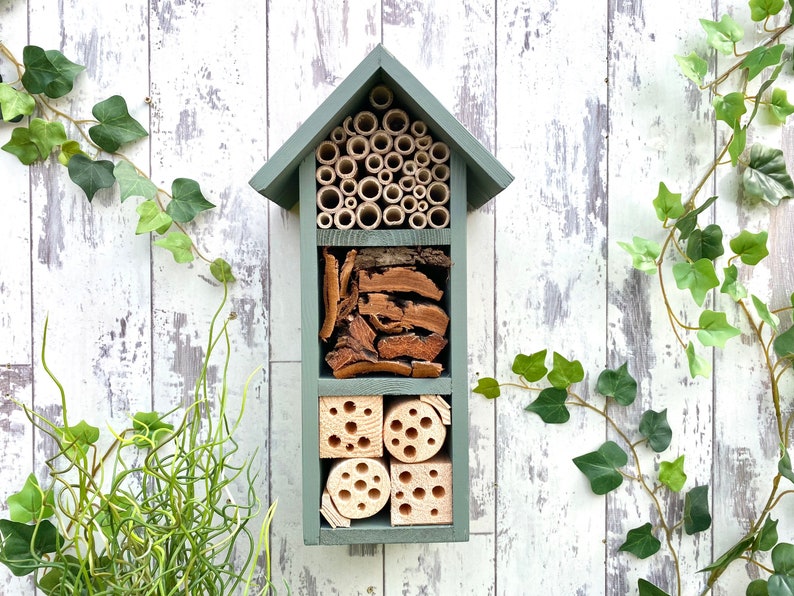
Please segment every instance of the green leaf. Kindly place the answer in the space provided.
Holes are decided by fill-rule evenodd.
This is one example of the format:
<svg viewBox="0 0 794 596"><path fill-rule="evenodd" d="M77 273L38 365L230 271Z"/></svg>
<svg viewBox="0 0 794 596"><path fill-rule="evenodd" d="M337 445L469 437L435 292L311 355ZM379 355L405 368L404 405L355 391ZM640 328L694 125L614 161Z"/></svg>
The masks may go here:
<svg viewBox="0 0 794 596"><path fill-rule="evenodd" d="M647 523L642 526L629 530L626 539L623 544L619 547L619 551L632 553L639 558L644 559L658 552L661 546L661 542L652 534L652 523Z"/></svg>
<svg viewBox="0 0 794 596"><path fill-rule="evenodd" d="M793 326L775 338L773 342L773 347L776 354L782 358L791 358L794 354L794 326Z"/></svg>
<svg viewBox="0 0 794 596"><path fill-rule="evenodd" d="M155 245L160 246L172 252L174 259L177 263L186 263L194 260L192 249L193 244L190 237L181 232L170 232L167 237L154 241Z"/></svg>
<svg viewBox="0 0 794 596"><path fill-rule="evenodd" d="M110 153L116 152L121 145L146 137L148 133L135 119L130 116L126 102L123 97L115 95L93 106L92 113L99 123L91 127L88 132L93 141L104 150Z"/></svg>
<svg viewBox="0 0 794 596"><path fill-rule="evenodd" d="M626 407L635 401L637 393L637 382L628 371L626 362L616 370L605 369L599 376L597 382L597 391L601 394L605 396L614 398L616 402Z"/></svg>
<svg viewBox="0 0 794 596"><path fill-rule="evenodd" d="M763 146L755 143L750 152L750 161L743 174L742 178L744 190L747 196L751 198L761 199L773 205L777 205L783 199L790 198L794 193L794 183L787 171L784 156L781 150Z"/></svg>
<svg viewBox="0 0 794 596"><path fill-rule="evenodd" d="M668 593L662 590L653 584L643 579L638 579L639 596L670 596Z"/></svg>
<svg viewBox="0 0 794 596"><path fill-rule="evenodd" d="M727 294L737 302L748 296L747 290L744 286L738 279L738 270L735 265L731 265L728 267L724 268L724 281L720 291L723 293Z"/></svg>
<svg viewBox="0 0 794 596"><path fill-rule="evenodd" d="M794 545L787 543L781 543L776 545L772 551L771 556L773 567L777 574L789 575L794 575Z"/></svg>
<svg viewBox="0 0 794 596"><path fill-rule="evenodd" d="M53 501L53 495L52 490L42 490L34 474L30 474L21 490L17 493L12 494L7 500L9 511L9 516L12 521L23 523L45 519L54 515L54 510L51 505Z"/></svg>
<svg viewBox="0 0 794 596"><path fill-rule="evenodd" d="M26 46L23 50L23 62L26 70L22 76L22 83L29 92L35 94L43 93L52 98L58 98L64 96L72 90L75 79L85 68L68 60L62 53L56 50L45 51L41 48L36 46Z"/></svg>
<svg viewBox="0 0 794 596"><path fill-rule="evenodd" d="M489 399L493 399L500 396L500 386L497 380L493 378L486 377L484 378L479 378L476 387L471 390L475 393L479 393Z"/></svg>
<svg viewBox="0 0 794 596"><path fill-rule="evenodd" d="M93 426L84 421L80 421L75 426L66 426L58 428L60 439L64 447L76 447L85 452L89 446L95 443L99 439L100 433L99 428Z"/></svg>
<svg viewBox="0 0 794 596"><path fill-rule="evenodd" d="M206 200L202 194L198 183L193 180L185 178L178 178L173 181L172 186L172 199L166 207L166 212L177 222L184 223L192 221L199 212L215 207L215 205Z"/></svg>
<svg viewBox="0 0 794 596"><path fill-rule="evenodd" d="M52 523L46 520L41 521L36 525L30 525L0 518L0 562L6 565L15 576L23 576L33 572L40 566L42 555L56 552L64 541Z"/></svg>
<svg viewBox="0 0 794 596"><path fill-rule="evenodd" d="M559 389L566 389L572 384L582 381L584 378L584 371L581 364L578 360L570 361L554 351L553 356L553 367L548 376L548 381L555 387Z"/></svg>
<svg viewBox="0 0 794 596"><path fill-rule="evenodd" d="M624 242L618 241L618 245L632 256L633 263L633 267L648 274L656 273L657 269L656 259L660 256L661 248L656 242L635 236L631 244Z"/></svg>
<svg viewBox="0 0 794 596"><path fill-rule="evenodd" d="M689 235L686 248L686 254L691 260L696 261L702 258L708 259L712 261L724 253L724 248L722 243L723 233L719 225L715 224L711 224L702 230L696 229Z"/></svg>
<svg viewBox="0 0 794 596"><path fill-rule="evenodd" d="M66 134L63 124L59 122L48 122L39 118L34 118L30 124L30 131L31 139L36 146L42 158L46 159L52 151L54 147L60 145L68 140Z"/></svg>
<svg viewBox="0 0 794 596"><path fill-rule="evenodd" d="M91 202L96 193L101 189L112 187L115 182L115 178L113 174L114 165L111 161L105 160L100 160L94 161L83 155L78 154L73 156L69 161L67 166L69 175L72 181L77 185L85 192L87 199Z"/></svg>
<svg viewBox="0 0 794 596"><path fill-rule="evenodd" d="M748 585L746 589L745 596L769 596L768 588L767 584L767 580L761 579L757 579L752 581Z"/></svg>
<svg viewBox="0 0 794 596"><path fill-rule="evenodd" d="M780 62L773 70L768 79L763 82L759 87L755 95L756 98L761 98L768 88L776 81L782 70L784 64ZM745 126L746 129L755 118L763 102L755 100L754 102L752 113Z"/></svg>
<svg viewBox="0 0 794 596"><path fill-rule="evenodd" d="M772 93L769 106L770 113L779 123L784 124L788 116L794 113L794 105L789 102L787 98L787 91L779 88L775 88Z"/></svg>
<svg viewBox="0 0 794 596"><path fill-rule="evenodd" d="M114 175L119 184L120 190L120 198L122 202L128 198L134 196L141 197L147 200L154 200L157 194L157 187L150 179L140 174L129 162L122 160L114 167Z"/></svg>
<svg viewBox="0 0 794 596"><path fill-rule="evenodd" d="M708 70L708 63L695 52L693 51L687 57L676 55L674 56L683 74L688 78L698 85L703 85L704 78Z"/></svg>
<svg viewBox="0 0 794 596"><path fill-rule="evenodd" d="M524 410L537 414L546 424L561 424L567 422L570 418L570 414L566 406L567 390L552 387L547 388L540 392L538 398L528 405Z"/></svg>
<svg viewBox="0 0 794 596"><path fill-rule="evenodd" d="M709 378L711 371L711 364L702 357L696 354L695 351L694 344L690 341L687 346L686 351L690 373L691 377L701 376L705 378Z"/></svg>
<svg viewBox="0 0 794 596"><path fill-rule="evenodd" d="M26 127L17 127L13 129L10 140L0 148L3 150L16 156L23 165L30 165L40 158L39 151L31 136L30 130Z"/></svg>
<svg viewBox="0 0 794 596"><path fill-rule="evenodd" d="M612 441L607 441L596 451L574 458L573 462L588 479L594 493L600 495L606 494L620 486L623 481L623 477L618 468L628 464L628 456L622 448Z"/></svg>
<svg viewBox="0 0 794 596"><path fill-rule="evenodd" d="M767 517L763 527L759 532L756 540L754 544L754 550L767 551L771 550L778 543L778 532L777 530L778 520L772 520L771 517Z"/></svg>
<svg viewBox="0 0 794 596"><path fill-rule="evenodd" d="M35 106L35 101L33 97L27 93L21 92L6 83L0 83L0 113L2 113L2 119L6 122L10 122L21 116L27 116L33 113Z"/></svg>
<svg viewBox="0 0 794 596"><path fill-rule="evenodd" d="M769 596L794 596L794 577L787 575L774 574L769 579L767 584Z"/></svg>
<svg viewBox="0 0 794 596"><path fill-rule="evenodd" d="M138 412L133 417L133 429L136 434L133 440L136 445L140 447L154 447L171 434L174 428L172 424L164 422L161 415L156 412Z"/></svg>
<svg viewBox="0 0 794 596"><path fill-rule="evenodd" d="M676 263L673 267L673 273L678 289L689 289L693 299L698 306L702 306L708 291L720 285L712 262L706 258L702 258L693 263L685 262Z"/></svg>
<svg viewBox="0 0 794 596"><path fill-rule="evenodd" d="M154 201L148 200L140 204L136 209L140 217L135 234L141 234L155 231L160 234L164 234L172 224L172 220L171 216L161 210Z"/></svg>
<svg viewBox="0 0 794 596"><path fill-rule="evenodd" d="M664 461L660 461L659 474L659 478L660 482L669 488L672 492L680 492L685 484L687 477L684 471L684 462L685 456L682 455L672 462Z"/></svg>
<svg viewBox="0 0 794 596"><path fill-rule="evenodd" d="M730 240L729 244L732 251L740 258L742 262L748 265L755 265L769 254L767 247L768 232L764 231L754 234L744 229L739 235Z"/></svg>
<svg viewBox="0 0 794 596"><path fill-rule="evenodd" d="M667 420L667 408L659 412L648 410L643 414L639 425L639 433L646 438L652 450L659 453L667 449L671 443L672 435L672 431Z"/></svg>
<svg viewBox="0 0 794 596"><path fill-rule="evenodd" d="M515 358L512 367L512 371L516 374L522 377L527 381L531 383L541 380L546 374L549 371L545 365L545 361L548 351L544 349L528 356L523 354L518 354Z"/></svg>
<svg viewBox="0 0 794 596"><path fill-rule="evenodd" d="M670 192L664 183L660 181L658 195L653 201L653 205L655 209L658 219L663 222L669 219L678 219L684 212L684 207L681 201L681 193L674 193Z"/></svg>
<svg viewBox="0 0 794 596"><path fill-rule="evenodd" d="M76 141L72 140L68 140L61 145L61 149L58 156L58 160L63 166L67 166L72 157L76 155L82 155L88 157L88 155L82 150L80 144Z"/></svg>
<svg viewBox="0 0 794 596"><path fill-rule="evenodd" d="M733 129L739 121L741 116L746 113L745 96L743 92L734 92L723 96L715 96L712 102L712 104L715 109L716 119L724 121Z"/></svg>
<svg viewBox="0 0 794 596"><path fill-rule="evenodd" d="M734 126L733 135L729 144L728 149L732 166L735 167L738 163L739 158L745 149L746 148L747 134L747 126L742 127L740 121L737 121Z"/></svg>
<svg viewBox="0 0 794 596"><path fill-rule="evenodd" d="M698 215L707 209L717 200L717 196L713 196L708 199L700 206L690 211L676 221L675 227L680 231L680 240L686 240L689 236L696 228Z"/></svg>
<svg viewBox="0 0 794 596"><path fill-rule="evenodd" d="M762 21L771 16L778 14L782 9L784 5L784 0L749 0L749 4L751 11L751 18L755 21Z"/></svg>
<svg viewBox="0 0 794 596"><path fill-rule="evenodd" d="M781 60L785 46L784 44L779 44L771 47L760 46L752 50L743 60L741 68L748 70L748 80L752 80L766 68L777 65Z"/></svg>
<svg viewBox="0 0 794 596"><path fill-rule="evenodd" d="M702 312L699 318L697 337L704 346L715 346L720 348L724 348L727 341L741 333L739 329L729 324L725 313L712 311L707 309Z"/></svg>
<svg viewBox="0 0 794 596"><path fill-rule="evenodd" d="M723 15L719 22L704 19L700 19L700 23L707 34L707 42L710 46L724 54L728 55L734 53L734 45L744 37L744 29L739 25L728 15Z"/></svg>
<svg viewBox="0 0 794 596"><path fill-rule="evenodd" d="M792 470L792 466L790 456L787 450L781 445L780 447L781 453L781 457L778 463L778 471L780 475L786 478L794 484L794 470Z"/></svg>
<svg viewBox="0 0 794 596"><path fill-rule="evenodd" d="M767 305L754 295L752 295L752 301L759 317L776 332L778 330L779 318L774 314L770 312Z"/></svg>
<svg viewBox="0 0 794 596"><path fill-rule="evenodd" d="M691 535L703 531L709 528L711 524L711 516L709 512L708 491L708 485L694 487L686 494L684 508L684 527L686 534Z"/></svg>
<svg viewBox="0 0 794 596"><path fill-rule="evenodd" d="M750 549L754 540L753 537L748 537L737 543L712 563L699 571L715 571L714 576L722 572L732 563L740 558L744 552Z"/></svg>
<svg viewBox="0 0 794 596"><path fill-rule="evenodd" d="M210 265L210 272L216 280L222 283L231 283L237 280L232 273L231 266L223 258L216 258Z"/></svg>

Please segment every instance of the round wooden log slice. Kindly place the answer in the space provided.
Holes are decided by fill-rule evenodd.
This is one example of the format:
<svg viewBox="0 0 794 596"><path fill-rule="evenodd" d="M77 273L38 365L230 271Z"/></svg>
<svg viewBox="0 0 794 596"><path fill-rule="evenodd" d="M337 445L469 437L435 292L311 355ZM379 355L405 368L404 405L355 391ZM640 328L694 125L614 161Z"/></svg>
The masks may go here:
<svg viewBox="0 0 794 596"><path fill-rule="evenodd" d="M430 405L418 399L394 400L389 406L384 417L384 427L383 434L385 447L394 458L404 463L416 463L425 461L438 453L442 446L446 437L446 428L436 410Z"/></svg>
<svg viewBox="0 0 794 596"><path fill-rule="evenodd" d="M372 516L382 509L389 499L390 491L390 477L385 458L350 458L336 461L331 468L326 485L334 505L342 516L352 519L360 519Z"/></svg>

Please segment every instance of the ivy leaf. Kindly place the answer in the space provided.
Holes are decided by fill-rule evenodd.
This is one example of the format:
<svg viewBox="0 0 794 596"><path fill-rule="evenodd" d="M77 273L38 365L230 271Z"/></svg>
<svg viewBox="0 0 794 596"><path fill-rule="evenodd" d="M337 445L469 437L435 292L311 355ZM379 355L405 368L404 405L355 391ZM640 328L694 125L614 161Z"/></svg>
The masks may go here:
<svg viewBox="0 0 794 596"><path fill-rule="evenodd" d="M751 548L753 541L753 537L748 537L737 543L712 563L699 571L713 571L715 576L721 573L731 564L742 556L744 552Z"/></svg>
<svg viewBox="0 0 794 596"><path fill-rule="evenodd" d="M729 144L728 149L732 166L736 167L740 156L746 148L747 132L747 126L742 127L740 121L738 121L734 124L733 135Z"/></svg>
<svg viewBox="0 0 794 596"><path fill-rule="evenodd" d="M735 265L731 265L728 267L724 268L724 280L720 292L728 295L736 302L748 296L747 290L744 286L738 279L738 270Z"/></svg>
<svg viewBox="0 0 794 596"><path fill-rule="evenodd" d="M715 109L716 119L724 121L733 129L739 121L741 116L746 113L745 96L743 92L734 92L723 96L715 96L712 102L712 104Z"/></svg>
<svg viewBox="0 0 794 596"><path fill-rule="evenodd" d="M542 379L548 371L545 362L547 351L545 349L527 356L523 354L518 354L515 358L512 367L512 371L516 374L522 377L529 382L536 382Z"/></svg>
<svg viewBox="0 0 794 596"><path fill-rule="evenodd" d="M237 281L232 272L231 266L223 258L216 258L210 265L210 272L216 280L222 283L231 283ZM499 396L497 395L493 397Z"/></svg>
<svg viewBox="0 0 794 596"><path fill-rule="evenodd" d="M157 187L151 180L144 176L140 175L134 167L128 162L122 160L114 167L114 175L119 184L120 190L120 198L122 202L128 198L134 196L142 197L147 200L154 200L157 194Z"/></svg>
<svg viewBox="0 0 794 596"><path fill-rule="evenodd" d="M42 159L46 159L52 151L54 147L65 143L68 139L63 124L59 122L48 122L39 118L34 118L30 124L30 131L31 139L36 146Z"/></svg>
<svg viewBox="0 0 794 596"><path fill-rule="evenodd" d="M628 456L622 448L612 441L607 441L597 450L572 459L575 464L590 482L591 488L594 493L600 495L606 494L620 486L623 481L623 477L618 468L628 464Z"/></svg>
<svg viewBox="0 0 794 596"><path fill-rule="evenodd" d="M635 401L637 393L637 382L628 371L626 362L616 370L605 369L599 376L597 382L597 391L601 394L605 396L614 398L616 402L626 407Z"/></svg>
<svg viewBox="0 0 794 596"><path fill-rule="evenodd" d="M702 230L696 229L691 233L687 241L686 252L687 257L694 261L704 258L708 259L712 261L724 254L724 248L722 243L723 233L719 225L715 224L710 224Z"/></svg>
<svg viewBox="0 0 794 596"><path fill-rule="evenodd" d="M553 367L548 376L548 380L554 388L562 389L566 389L572 384L582 381L584 378L584 372L581 364L578 360L570 361L554 351L553 356Z"/></svg>
<svg viewBox="0 0 794 596"><path fill-rule="evenodd" d="M140 217L135 234L141 234L155 231L160 234L164 234L172 224L172 218L166 213L162 211L154 201L148 200L140 204L136 209Z"/></svg>
<svg viewBox="0 0 794 596"><path fill-rule="evenodd" d="M772 115L779 123L784 124L788 116L794 113L794 105L789 102L787 98L787 91L776 87L772 92L769 107L770 112Z"/></svg>
<svg viewBox="0 0 794 596"><path fill-rule="evenodd" d="M35 106L35 101L33 97L27 93L21 92L6 83L0 83L0 112L4 121L11 122L22 116L27 116L33 113Z"/></svg>
<svg viewBox="0 0 794 596"><path fill-rule="evenodd" d="M703 531L709 528L711 524L711 516L709 512L708 493L708 485L694 487L686 494L684 508L684 527L686 534L691 535Z"/></svg>
<svg viewBox="0 0 794 596"><path fill-rule="evenodd" d="M743 60L741 68L748 70L748 80L752 80L766 68L777 65L781 60L785 46L784 44L779 44L771 47L760 46L752 50Z"/></svg>
<svg viewBox="0 0 794 596"><path fill-rule="evenodd" d="M751 11L751 18L755 21L762 21L771 16L778 14L782 9L784 5L784 0L750 0L749 4Z"/></svg>
<svg viewBox="0 0 794 596"><path fill-rule="evenodd" d="M162 416L156 412L138 412L133 417L133 429L136 434L133 440L136 445L140 447L154 447L169 435L174 429L173 425L163 421Z"/></svg>
<svg viewBox="0 0 794 596"><path fill-rule="evenodd" d="M662 452L668 448L671 442L672 436L672 431L667 420L667 408L659 412L648 410L642 415L639 427L640 434L646 438L651 449L658 453Z"/></svg>
<svg viewBox="0 0 794 596"><path fill-rule="evenodd" d="M768 237L768 232L764 231L754 234L744 229L739 235L730 240L729 244L732 251L740 258L742 262L748 265L755 265L769 254L766 244Z"/></svg>
<svg viewBox="0 0 794 596"><path fill-rule="evenodd" d="M756 143L750 150L750 161L743 174L742 178L744 190L748 197L761 199L773 205L777 205L782 199L790 198L794 193L794 183L786 170L786 166L782 150L762 146Z"/></svg>
<svg viewBox="0 0 794 596"><path fill-rule="evenodd" d="M658 552L661 546L661 542L652 534L652 523L647 523L642 526L629 530L626 539L623 544L619 547L619 551L632 553L639 558L644 559Z"/></svg>
<svg viewBox="0 0 794 596"><path fill-rule="evenodd" d="M728 55L733 53L734 49L734 45L744 37L744 29L739 25L728 15L723 15L719 22L704 19L700 19L700 23L707 34L707 43L712 47L724 54Z"/></svg>
<svg viewBox="0 0 794 596"><path fill-rule="evenodd" d="M672 462L664 461L660 461L659 474L659 481L674 492L680 492L685 484L687 477L684 471L684 462L685 456L682 455Z"/></svg>
<svg viewBox="0 0 794 596"><path fill-rule="evenodd" d="M693 51L687 57L676 55L674 56L680 67L682 74L698 85L703 85L704 78L708 70L708 63L695 52Z"/></svg>
<svg viewBox="0 0 794 596"><path fill-rule="evenodd" d="M194 259L192 248L193 244L190 237L181 232L170 232L168 236L154 241L155 245L162 247L172 252L175 262L180 263L192 262Z"/></svg>
<svg viewBox="0 0 794 596"><path fill-rule="evenodd" d="M786 331L775 338L773 345L774 350L777 355L782 358L789 358L794 356L794 325Z"/></svg>
<svg viewBox="0 0 794 596"><path fill-rule="evenodd" d="M639 596L670 596L669 594L646 580L640 578L638 581Z"/></svg>
<svg viewBox="0 0 794 596"><path fill-rule="evenodd" d="M567 422L570 418L570 413L566 406L567 390L552 387L547 388L540 392L538 398L528 405L524 410L537 414L546 424L561 424Z"/></svg>
<svg viewBox="0 0 794 596"><path fill-rule="evenodd" d="M694 344L690 341L687 346L686 353L691 377L701 376L705 378L709 378L711 371L711 364L702 357L696 354L695 351Z"/></svg>
<svg viewBox="0 0 794 596"><path fill-rule="evenodd" d="M701 313L698 324L700 328L697 333L698 340L705 346L715 346L720 348L724 348L727 341L741 333L739 329L729 324L725 313L712 311L707 309Z"/></svg>
<svg viewBox="0 0 794 596"><path fill-rule="evenodd" d="M185 178L176 178L172 184L172 199L166 207L166 211L176 222L185 223L192 221L199 212L215 207L215 205L206 200L202 194L199 185L196 181Z"/></svg>
<svg viewBox="0 0 794 596"><path fill-rule="evenodd" d="M91 202L97 191L104 188L109 188L113 186L115 182L115 178L113 174L114 169L114 165L111 161L105 160L100 160L94 161L83 155L78 154L73 156L69 161L67 166L69 175L72 181L84 191L89 202Z"/></svg>
<svg viewBox="0 0 794 596"><path fill-rule="evenodd" d="M657 266L656 259L660 256L661 248L656 242L635 236L631 244L624 242L618 241L618 245L632 256L633 267L648 274L654 274L657 270Z"/></svg>
<svg viewBox="0 0 794 596"><path fill-rule="evenodd" d="M696 228L698 215L710 207L716 200L718 196L713 196L708 199L700 206L690 211L677 220L675 227L680 231L680 240L686 240L689 236Z"/></svg>
<svg viewBox="0 0 794 596"><path fill-rule="evenodd" d="M13 129L10 140L1 149L16 156L23 165L30 165L40 158L39 151L31 136L30 131L27 127L18 127Z"/></svg>
<svg viewBox="0 0 794 596"><path fill-rule="evenodd" d="M493 399L500 396L500 386L497 380L493 378L486 377L484 378L479 378L478 381L477 386L472 389L473 393L478 393L489 399Z"/></svg>
<svg viewBox="0 0 794 596"><path fill-rule="evenodd" d="M745 596L769 596L767 580L761 579L757 579L752 581L748 585L746 589Z"/></svg>
<svg viewBox="0 0 794 596"><path fill-rule="evenodd" d="M109 153L115 153L121 145L146 137L149 133L129 114L127 104L123 97L115 95L99 103L92 108L92 113L99 123L88 130L89 134L92 140L100 147Z"/></svg>
<svg viewBox="0 0 794 596"><path fill-rule="evenodd" d="M41 48L36 46L26 46L23 50L23 60L25 71L21 80L27 91L33 94L43 93L54 99L64 96L72 90L75 79L86 67L74 63L69 60L60 52L56 50L45 51Z"/></svg>
<svg viewBox="0 0 794 596"><path fill-rule="evenodd" d="M787 543L781 543L776 545L772 551L771 556L773 567L776 573L789 576L794 575L794 545Z"/></svg>
<svg viewBox="0 0 794 596"><path fill-rule="evenodd" d="M660 181L658 195L653 201L653 205L655 209L658 219L663 222L669 219L676 219L682 216L685 210L681 200L681 193L671 193L664 183Z"/></svg>
<svg viewBox="0 0 794 596"><path fill-rule="evenodd" d="M698 306L702 306L708 291L720 285L712 262L706 258L702 258L693 263L685 262L676 263L673 267L673 273L678 289L689 289L693 299Z"/></svg>
<svg viewBox="0 0 794 596"><path fill-rule="evenodd" d="M78 155L88 156L82 149L79 143L73 140L68 140L61 145L61 149L57 158L60 164L67 167L69 162L73 156Z"/></svg>
<svg viewBox="0 0 794 596"><path fill-rule="evenodd" d="M794 577L789 575L774 574L769 579L767 585L769 596L790 596L794 595Z"/></svg>
<svg viewBox="0 0 794 596"><path fill-rule="evenodd" d="M55 512L52 506L53 500L53 493L51 489L46 491L42 490L35 475L30 473L23 487L20 491L8 497L7 502L9 510L9 516L12 521L23 523L41 520L51 517Z"/></svg>
<svg viewBox="0 0 794 596"><path fill-rule="evenodd" d="M780 446L781 452L781 457L778 463L778 473L782 476L786 478L794 484L794 470L792 470L791 458L787 450L782 446L782 445Z"/></svg>
<svg viewBox="0 0 794 596"><path fill-rule="evenodd" d="M37 570L41 565L41 557L46 554L53 553L60 549L64 541L53 524L45 519L36 525L30 525L0 518L0 562L6 565L15 576L24 576Z"/></svg>
<svg viewBox="0 0 794 596"><path fill-rule="evenodd" d="M759 317L776 332L778 330L779 318L774 314L770 312L767 305L754 295L752 295L752 301Z"/></svg>
<svg viewBox="0 0 794 596"><path fill-rule="evenodd" d="M771 517L767 517L763 527L759 532L756 540L753 546L753 550L768 551L772 549L777 543L779 538L777 530L778 520L772 520Z"/></svg>

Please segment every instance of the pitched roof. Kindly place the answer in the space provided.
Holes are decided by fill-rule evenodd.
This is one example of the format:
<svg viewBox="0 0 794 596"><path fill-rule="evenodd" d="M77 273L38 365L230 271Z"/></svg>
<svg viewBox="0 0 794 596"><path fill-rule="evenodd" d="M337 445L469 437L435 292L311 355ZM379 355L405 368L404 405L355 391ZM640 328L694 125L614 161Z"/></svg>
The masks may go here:
<svg viewBox="0 0 794 596"><path fill-rule="evenodd" d="M514 178L496 159L395 57L379 44L306 120L290 138L275 152L250 181L250 185L261 194L284 208L290 209L299 200L298 168L307 153L313 153L316 147L345 117L358 111L365 101L372 87L381 82L391 88L397 101L415 117L426 122L437 139L445 142L465 160L468 169L467 184L468 203L474 208L480 207L510 184Z"/></svg>

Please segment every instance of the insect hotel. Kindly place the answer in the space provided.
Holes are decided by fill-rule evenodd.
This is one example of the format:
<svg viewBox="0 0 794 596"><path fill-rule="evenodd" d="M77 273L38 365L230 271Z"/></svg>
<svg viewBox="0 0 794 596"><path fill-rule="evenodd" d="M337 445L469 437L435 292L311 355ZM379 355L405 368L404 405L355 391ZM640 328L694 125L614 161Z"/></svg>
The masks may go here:
<svg viewBox="0 0 794 596"><path fill-rule="evenodd" d="M288 210L299 204L301 245L300 274L302 293L302 450L304 543L329 544L466 541L469 533L468 446L468 390L466 324L466 211L483 205L511 182L513 176L382 46L377 46L255 175L250 183L258 192Z"/></svg>

